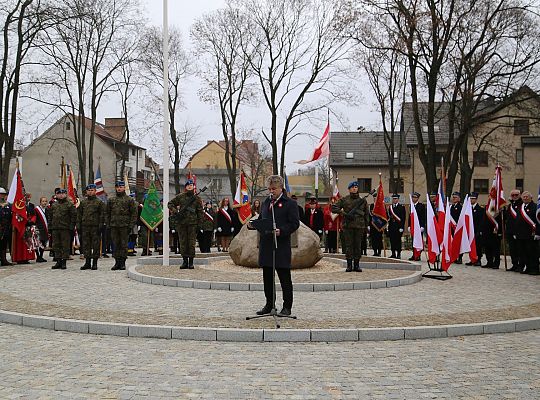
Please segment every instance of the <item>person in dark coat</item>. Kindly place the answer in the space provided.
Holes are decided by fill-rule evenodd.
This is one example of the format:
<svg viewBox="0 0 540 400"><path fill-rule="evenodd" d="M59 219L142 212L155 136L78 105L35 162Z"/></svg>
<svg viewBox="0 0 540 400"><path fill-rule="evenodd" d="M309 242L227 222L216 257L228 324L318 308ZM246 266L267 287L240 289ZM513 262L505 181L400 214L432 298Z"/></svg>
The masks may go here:
<svg viewBox="0 0 540 400"><path fill-rule="evenodd" d="M302 221L304 220L304 216L305 212L304 213L304 208L298 204L298 209L300 221ZM290 198L296 202L297 203L298 203L298 199L296 195L292 195Z"/></svg>
<svg viewBox="0 0 540 400"><path fill-rule="evenodd" d="M418 192L413 192L411 195L412 202L415 207L416 213L418 217L421 233L423 235L426 225L427 213L425 205L419 201L420 195ZM413 255L408 259L411 261L420 261L421 251L413 248ZM411 226L411 213L408 217L408 221L409 233Z"/></svg>
<svg viewBox="0 0 540 400"><path fill-rule="evenodd" d="M378 228L373 221L373 210L376 204L372 203L374 204L370 204L369 210L370 214L368 230L371 241L371 245L373 250L373 255L377 257L381 257L381 252L383 249L383 235L384 229L380 230ZM376 199L377 195L375 192L374 199Z"/></svg>
<svg viewBox="0 0 540 400"><path fill-rule="evenodd" d="M6 253L10 243L11 239L11 219L12 221L11 205L7 203L7 192L4 188L0 187L0 266L9 266L13 264L7 261Z"/></svg>
<svg viewBox="0 0 540 400"><path fill-rule="evenodd" d="M221 251L227 251L231 240L234 233L234 219L233 211L229 203L230 203L229 198L225 198L221 201L219 209L217 213L216 222L216 236L218 241L221 247Z"/></svg>
<svg viewBox="0 0 540 400"><path fill-rule="evenodd" d="M459 217L461 213L462 208L461 199L461 192L453 192L451 199L452 203L450 207L451 223L451 231L452 235L453 235L458 222L459 221ZM462 264L462 258L463 254L460 254L458 258L455 262L455 264Z"/></svg>
<svg viewBox="0 0 540 400"><path fill-rule="evenodd" d="M505 232L506 238L508 243L508 247L512 264L510 271L519 272L523 271L523 264L519 250L519 245L515 233L515 229L519 213L522 205L521 194L519 190L515 189L510 192L510 200L508 205L504 208Z"/></svg>
<svg viewBox="0 0 540 400"><path fill-rule="evenodd" d="M482 225L485 218L485 208L481 206L477 203L478 193L476 192L472 192L469 197L471 201L472 210L473 218L473 222L475 237L476 250L478 259L474 264L471 260L465 265L472 266L481 266L482 253L483 247L484 237L485 236L481 235L482 229ZM500 245L499 247L499 253L500 251Z"/></svg>
<svg viewBox="0 0 540 400"><path fill-rule="evenodd" d="M307 209L302 222L318 235L320 240L323 234L324 224L324 217L323 212L320 207L316 198L312 196L309 201L309 208Z"/></svg>
<svg viewBox="0 0 540 400"><path fill-rule="evenodd" d="M539 275L539 262L538 245L540 238L540 230L538 222L536 219L536 205L532 200L531 192L525 191L521 195L522 201L515 227L515 235L518 242L519 251L524 268L521 272L532 275Z"/></svg>
<svg viewBox="0 0 540 400"><path fill-rule="evenodd" d="M40 242L40 246L36 250L36 262L40 263L48 261L43 257L44 251L48 244L49 238L48 224L47 219L47 215L48 197L42 196L39 200L39 205L35 207L36 223L36 227L38 231L38 237Z"/></svg>
<svg viewBox="0 0 540 400"><path fill-rule="evenodd" d="M395 258L400 259L401 255L402 245L401 241L404 229L406 214L405 207L399 203L400 194L392 194L392 203L389 207L388 212L389 216L388 225L388 233L390 241L391 249L392 254L391 254L390 258Z"/></svg>
<svg viewBox="0 0 540 400"><path fill-rule="evenodd" d="M293 289L291 275L291 235L299 228L300 222L296 202L288 198L284 186L284 181L282 177L277 175L273 175L267 178L267 185L270 195L261 205L261 213L258 220L267 220L272 221L272 212L274 213L277 239L277 249L275 249L275 265L283 293L283 307L279 314L287 316L291 315L291 311L293 303ZM266 300L266 305L256 313L262 315L270 313L274 307L273 266L274 236L272 232L260 232L259 253L259 265L263 270L264 289ZM251 224L247 226L253 228Z"/></svg>
<svg viewBox="0 0 540 400"><path fill-rule="evenodd" d="M486 209L483 209L482 229L480 231L480 240L484 245L485 252L487 263L481 266L483 268L499 269L500 265L500 252L502 233L502 219L500 213L493 218L488 215ZM478 236L476 236L476 243L478 243ZM476 224L474 220L474 213L473 216L473 223ZM475 236L476 234L476 225L475 227ZM480 261L480 254L478 259Z"/></svg>
<svg viewBox="0 0 540 400"><path fill-rule="evenodd" d="M211 202L206 202L203 209L203 216L201 224L199 244L201 253L211 253L212 238L214 229L215 218L215 214L213 210Z"/></svg>

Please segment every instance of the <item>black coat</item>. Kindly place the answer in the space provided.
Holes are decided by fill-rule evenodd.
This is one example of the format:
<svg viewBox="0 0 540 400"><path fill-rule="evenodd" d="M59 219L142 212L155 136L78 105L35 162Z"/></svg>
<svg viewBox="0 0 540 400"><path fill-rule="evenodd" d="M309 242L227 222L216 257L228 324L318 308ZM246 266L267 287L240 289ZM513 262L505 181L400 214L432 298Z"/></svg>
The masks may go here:
<svg viewBox="0 0 540 400"><path fill-rule="evenodd" d="M230 229L234 227L234 210L229 206L227 211L220 208L217 213L216 224L216 230L217 228L216 236L220 237L221 236L232 236L234 232ZM226 211L229 216L230 220L224 215ZM218 229L221 228L221 231Z"/></svg>
<svg viewBox="0 0 540 400"><path fill-rule="evenodd" d="M478 234L482 229L483 219L484 221L486 211L485 208L476 203L475 205L472 205L473 222L475 235L476 234Z"/></svg>
<svg viewBox="0 0 540 400"><path fill-rule="evenodd" d="M404 229L405 224L406 212L404 206L398 203L394 208L393 204L390 205L388 211L389 218L388 227L389 234L397 233L400 234L399 229ZM399 220L395 218L391 211L391 210L395 213Z"/></svg>
<svg viewBox="0 0 540 400"><path fill-rule="evenodd" d="M311 209L307 209L305 213L304 218L302 222L307 226L311 228L317 235L321 236L324 228L324 216L323 212L320 208L316 208L313 217L313 225L310 224L311 216Z"/></svg>
<svg viewBox="0 0 540 400"><path fill-rule="evenodd" d="M274 209L276 228L280 230L280 234L277 238L277 247L275 255L276 269L291 269L291 234L299 228L300 221L299 219L297 203L288 198L284 192L282 196L274 205ZM273 241L273 233L260 233L259 252L259 266L264 267L272 267L272 263L273 259L272 254L274 244ZM272 219L272 212L270 208L271 201L268 197L261 205L261 213L258 219Z"/></svg>
<svg viewBox="0 0 540 400"><path fill-rule="evenodd" d="M419 202L417 202L415 206L416 212L417 213L420 227L424 228L426 227L427 213L426 207L423 203ZM411 227L411 216L409 213L408 220L408 226Z"/></svg>
<svg viewBox="0 0 540 400"><path fill-rule="evenodd" d="M450 214L452 218L456 224L458 223L462 208L462 204L458 202L458 203L450 205Z"/></svg>
<svg viewBox="0 0 540 400"><path fill-rule="evenodd" d="M518 217L515 225L515 229L514 234L518 240L532 240L537 232L536 209L537 205L532 200L529 204L521 203L518 213ZM528 220L522 214L524 213L528 216ZM531 221L535 226L530 225L528 221Z"/></svg>

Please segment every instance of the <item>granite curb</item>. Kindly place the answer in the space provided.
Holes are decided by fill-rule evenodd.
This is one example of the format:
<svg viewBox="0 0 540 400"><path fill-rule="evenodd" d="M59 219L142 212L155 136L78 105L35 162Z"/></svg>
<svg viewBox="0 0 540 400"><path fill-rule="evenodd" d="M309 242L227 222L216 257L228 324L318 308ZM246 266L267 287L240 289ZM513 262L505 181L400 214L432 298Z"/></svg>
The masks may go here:
<svg viewBox="0 0 540 400"><path fill-rule="evenodd" d="M190 327L113 323L67 319L24 314L15 312L0 310L0 323L6 323L36 328L87 334L92 334L146 338L158 338L203 341L253 342L340 342L363 341L411 340L420 339L445 338L459 336L517 332L533 330L540 330L540 317L504 321L449 325L375 328L293 329L266 329Z"/></svg>
<svg viewBox="0 0 540 400"><path fill-rule="evenodd" d="M176 287L213 290L242 291L263 291L263 283L231 282L189 280L158 277L147 275L136 271L137 264L128 267L127 274L128 278L143 283ZM402 277L383 280L352 282L318 283L297 283L293 285L295 291L304 292L339 291L374 289L396 287L414 284L422 280L422 271L416 271L409 275ZM276 289L280 289L279 285L276 285Z"/></svg>

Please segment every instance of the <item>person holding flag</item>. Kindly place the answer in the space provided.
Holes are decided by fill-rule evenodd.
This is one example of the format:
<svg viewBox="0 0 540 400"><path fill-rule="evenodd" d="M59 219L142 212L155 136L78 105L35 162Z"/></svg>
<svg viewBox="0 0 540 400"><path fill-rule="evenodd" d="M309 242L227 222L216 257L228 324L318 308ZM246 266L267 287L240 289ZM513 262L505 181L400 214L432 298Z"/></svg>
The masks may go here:
<svg viewBox="0 0 540 400"><path fill-rule="evenodd" d="M252 216L251 210L251 206L249 200L248 190L243 170L240 174L240 178L238 184L233 203L233 208L237 211L239 222L244 225Z"/></svg>
<svg viewBox="0 0 540 400"><path fill-rule="evenodd" d="M200 231L199 245L200 247L201 253L211 253L212 238L214 229L215 221L215 213L212 206L212 202L206 202L203 211L203 218Z"/></svg>
<svg viewBox="0 0 540 400"><path fill-rule="evenodd" d="M20 171L17 166L10 190L7 201L11 203L12 219L12 227L13 231L12 238L12 247L11 256L12 262L19 264L28 264L30 260L35 259L35 254L33 246L28 243L26 232L26 228L29 218L29 213L26 196L24 194L24 188Z"/></svg>
<svg viewBox="0 0 540 400"><path fill-rule="evenodd" d="M324 228L326 236L326 248L329 253L337 253L338 246L337 237L338 230L341 225L341 216L336 214L332 213L332 207L338 199L334 196L332 196L329 203L325 206L323 211L324 221Z"/></svg>
<svg viewBox="0 0 540 400"><path fill-rule="evenodd" d="M375 203L370 206L370 224L368 228L368 231L370 235L372 247L374 252L374 256L380 257L383 249L383 236L384 230L388 222L387 214L384 202L384 192L381 177L380 180L377 192L373 195L375 199Z"/></svg>
<svg viewBox="0 0 540 400"><path fill-rule="evenodd" d="M481 240L482 241L487 263L481 267L483 268L500 269L500 253L502 233L502 210L494 216L489 214L488 208L484 209L484 217L481 224Z"/></svg>
<svg viewBox="0 0 540 400"><path fill-rule="evenodd" d="M395 192L392 196L392 203L389 208L389 213L388 233L390 240L392 254L391 254L390 258L400 259L401 255L402 245L401 241L404 230L406 214L405 207L399 203L400 195Z"/></svg>
<svg viewBox="0 0 540 400"><path fill-rule="evenodd" d="M475 261L471 260L465 264L468 266L481 266L481 262L483 245L484 241L483 233L483 229L484 220L486 216L485 212L485 208L480 205L477 201L478 197L478 192L471 192L469 198L471 203L472 221L473 228L475 240L475 245L477 260ZM499 247L499 254L500 252L500 245Z"/></svg>
<svg viewBox="0 0 540 400"><path fill-rule="evenodd" d="M154 182L151 182L148 192L144 197L144 204L143 204L138 218L143 226L142 227L144 234L140 236L144 238L142 244L144 248L143 255L150 255L149 246L151 232L154 232L156 228L162 224L163 218L163 211L158 193L155 186ZM175 229L174 224L171 229Z"/></svg>
<svg viewBox="0 0 540 400"><path fill-rule="evenodd" d="M532 200L532 196L530 192L524 191L521 196L523 202L520 208L515 230L517 241L518 239L519 252L522 257L524 268L522 273L533 275L539 275L538 242L540 239L540 229L536 221L537 207Z"/></svg>
<svg viewBox="0 0 540 400"><path fill-rule="evenodd" d="M416 198L416 205L414 200L412 194L410 197L410 202L409 227L412 240L413 256L413 261L420 261L420 255L424 247L422 236L423 231L420 224L420 218L417 207L419 195ZM418 194L416 191L414 194Z"/></svg>
<svg viewBox="0 0 540 400"><path fill-rule="evenodd" d="M411 202L411 212L409 215L408 225L411 232L411 236L414 236L412 230L413 225L411 220L412 210L413 205L418 218L420 234L420 238L424 232L426 224L426 208L424 204L419 201L420 195L418 192L413 192L410 198ZM424 248L415 248L413 245L413 255L409 259L409 261L420 261L420 255L423 249Z"/></svg>

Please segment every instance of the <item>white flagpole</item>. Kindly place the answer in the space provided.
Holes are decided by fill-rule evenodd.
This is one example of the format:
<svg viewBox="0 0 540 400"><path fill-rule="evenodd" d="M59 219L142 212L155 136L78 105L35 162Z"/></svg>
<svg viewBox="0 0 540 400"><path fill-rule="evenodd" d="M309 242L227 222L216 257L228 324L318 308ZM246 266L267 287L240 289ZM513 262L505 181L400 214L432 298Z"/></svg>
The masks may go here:
<svg viewBox="0 0 540 400"><path fill-rule="evenodd" d="M163 0L163 158L162 162L163 166L163 179L162 183L163 191L163 266L169 266L169 211L167 206L169 199L169 138L169 114L168 99L169 95L168 90L169 79L168 72L169 55L168 7L168 0Z"/></svg>

